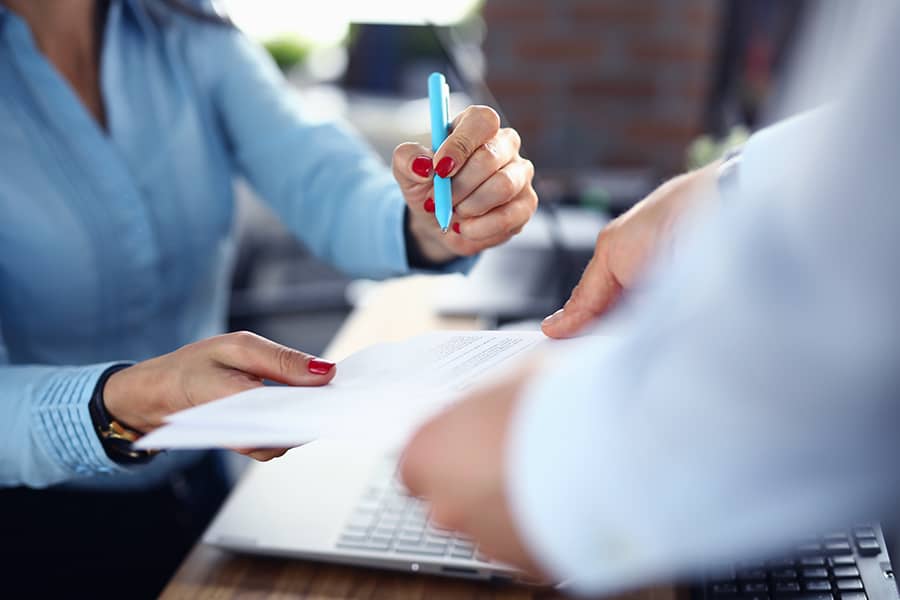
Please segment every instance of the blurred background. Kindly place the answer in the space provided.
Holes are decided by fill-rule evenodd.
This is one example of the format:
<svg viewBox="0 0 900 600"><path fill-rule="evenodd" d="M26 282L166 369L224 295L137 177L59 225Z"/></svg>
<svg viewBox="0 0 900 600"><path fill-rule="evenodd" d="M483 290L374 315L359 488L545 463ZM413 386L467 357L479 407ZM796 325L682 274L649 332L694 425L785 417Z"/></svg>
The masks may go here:
<svg viewBox="0 0 900 600"><path fill-rule="evenodd" d="M776 101L784 62L808 14L808 2L768 0L445 0L439 4L397 0L328 0L309 12L303 3L287 0L226 0L220 5L247 34L265 45L296 90L306 111L316 117L344 119L352 124L387 162L396 143L409 140L427 141L428 123L425 79L432 70L444 71L450 80L452 113L471 103L491 104L523 137L523 154L535 163L542 207L535 221L507 246L487 252L468 278L450 277L437 302L441 313L478 315L489 328L544 316L562 304L591 254L597 232L608 219L624 211L667 177L713 160L762 124L767 105ZM244 185L239 184L241 250L234 278L230 327L248 329L315 354L322 351L355 303L365 301L367 282L349 280L306 253Z"/></svg>

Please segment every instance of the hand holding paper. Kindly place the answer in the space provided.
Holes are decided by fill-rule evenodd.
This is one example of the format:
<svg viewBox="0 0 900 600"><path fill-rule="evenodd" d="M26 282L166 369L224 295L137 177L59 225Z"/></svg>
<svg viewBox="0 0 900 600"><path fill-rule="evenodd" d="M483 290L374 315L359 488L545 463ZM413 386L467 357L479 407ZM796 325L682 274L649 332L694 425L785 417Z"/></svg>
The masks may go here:
<svg viewBox="0 0 900 600"><path fill-rule="evenodd" d="M399 343L374 345L340 362L335 379L325 387L263 387L243 392L168 416L166 425L142 438L136 445L140 448L283 447L300 445L320 438L339 439L379 445L400 446L417 426L462 396L466 390L520 364L530 351L548 343L542 334L535 332L434 332Z"/></svg>

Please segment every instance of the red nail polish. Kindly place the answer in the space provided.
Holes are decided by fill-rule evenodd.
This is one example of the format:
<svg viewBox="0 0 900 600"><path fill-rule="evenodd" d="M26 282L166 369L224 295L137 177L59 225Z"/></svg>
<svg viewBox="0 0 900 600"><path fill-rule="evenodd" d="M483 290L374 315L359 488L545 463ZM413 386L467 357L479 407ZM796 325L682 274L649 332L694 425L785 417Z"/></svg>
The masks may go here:
<svg viewBox="0 0 900 600"><path fill-rule="evenodd" d="M433 199L429 197L425 202L424 205L424 210L429 213L434 213L435 211L435 204Z"/></svg>
<svg viewBox="0 0 900 600"><path fill-rule="evenodd" d="M426 156L420 156L415 158L412 164L412 169L414 173L420 177L426 178L430 176L432 172L432 159Z"/></svg>
<svg viewBox="0 0 900 600"><path fill-rule="evenodd" d="M335 363L321 359L314 358L309 361L308 366L308 371L313 374L318 375L324 375L330 372L335 367Z"/></svg>
<svg viewBox="0 0 900 600"><path fill-rule="evenodd" d="M441 159L435 167L435 171L437 175L443 178L446 177L452 172L455 166L455 162L451 156L446 156Z"/></svg>
<svg viewBox="0 0 900 600"><path fill-rule="evenodd" d="M457 221L452 224L452 229L455 233L460 234L461 234L460 225Z"/></svg>

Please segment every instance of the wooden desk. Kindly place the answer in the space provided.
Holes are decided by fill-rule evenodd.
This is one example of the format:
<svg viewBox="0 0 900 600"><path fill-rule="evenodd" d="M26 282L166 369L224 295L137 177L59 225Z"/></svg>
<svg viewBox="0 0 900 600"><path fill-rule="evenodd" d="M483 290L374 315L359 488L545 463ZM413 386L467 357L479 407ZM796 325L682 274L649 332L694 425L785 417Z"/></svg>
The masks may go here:
<svg viewBox="0 0 900 600"><path fill-rule="evenodd" d="M423 599L546 600L564 598L558 591L530 587L494 584L287 559L233 554L201 543L194 548L163 593L162 599L296 598L330 600L349 599ZM430 299L439 283L440 278L413 277L380 285L349 318L328 348L326 356L335 361L376 342L400 340L413 335L435 329L476 329L479 325L475 319L445 319L437 317L431 309ZM622 596L616 600L675 600L676 590L668 585Z"/></svg>

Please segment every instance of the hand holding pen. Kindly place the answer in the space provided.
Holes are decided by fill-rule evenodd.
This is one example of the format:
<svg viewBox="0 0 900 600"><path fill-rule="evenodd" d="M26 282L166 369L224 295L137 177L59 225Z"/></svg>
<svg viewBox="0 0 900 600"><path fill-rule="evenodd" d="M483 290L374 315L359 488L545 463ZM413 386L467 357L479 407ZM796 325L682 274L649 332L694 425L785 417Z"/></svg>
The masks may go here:
<svg viewBox="0 0 900 600"><path fill-rule="evenodd" d="M458 256L469 256L507 241L521 230L535 212L539 200L532 186L533 164L519 155L521 140L515 129L500 127L500 118L494 110L485 106L470 106L452 120L447 137L435 152L418 143L405 143L396 148L393 155L393 171L408 205L410 217L410 228L424 255L434 261L446 261ZM435 175L452 180L452 215L448 231L444 234L435 214Z"/></svg>

